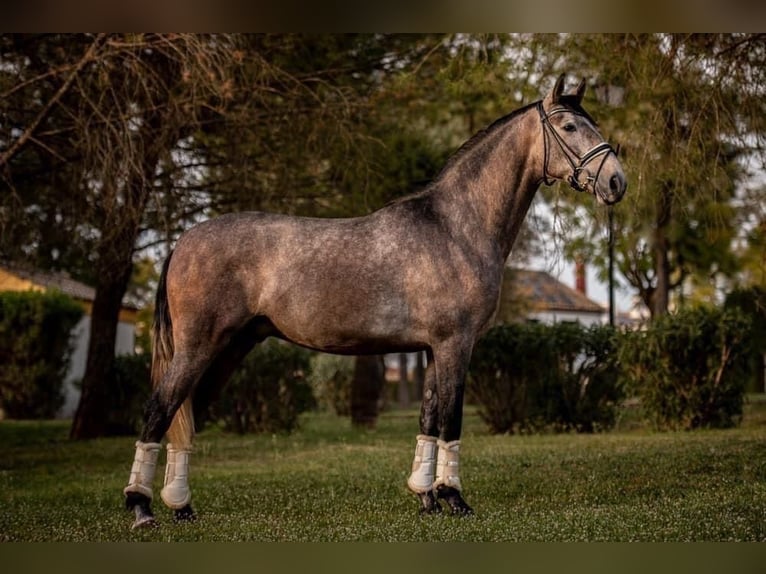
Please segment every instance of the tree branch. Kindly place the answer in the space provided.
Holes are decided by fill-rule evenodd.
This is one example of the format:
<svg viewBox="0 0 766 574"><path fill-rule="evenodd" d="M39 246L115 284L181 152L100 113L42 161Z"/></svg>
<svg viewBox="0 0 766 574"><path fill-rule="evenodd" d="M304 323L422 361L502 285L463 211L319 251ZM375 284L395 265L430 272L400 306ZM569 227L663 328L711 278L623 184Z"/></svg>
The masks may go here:
<svg viewBox="0 0 766 574"><path fill-rule="evenodd" d="M64 82L18 139L4 152L0 156L0 168L6 165L32 137L35 131L40 124L47 116L53 107L63 96L70 88L80 70L90 61L92 60L98 48L102 44L106 34L100 33L89 47L84 55L74 67Z"/></svg>

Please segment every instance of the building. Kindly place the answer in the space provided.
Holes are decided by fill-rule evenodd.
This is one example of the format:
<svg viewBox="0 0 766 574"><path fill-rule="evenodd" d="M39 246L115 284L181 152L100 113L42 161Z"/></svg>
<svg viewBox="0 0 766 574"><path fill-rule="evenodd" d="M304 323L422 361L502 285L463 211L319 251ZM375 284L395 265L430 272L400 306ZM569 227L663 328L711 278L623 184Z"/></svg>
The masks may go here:
<svg viewBox="0 0 766 574"><path fill-rule="evenodd" d="M550 324L560 322L579 322L585 326L608 322L607 309L587 297L584 268L578 265L576 272L575 287L570 287L557 280L545 271L513 268L505 268L500 304L496 319L498 323L517 321L521 320L534 321Z"/></svg>
<svg viewBox="0 0 766 574"><path fill-rule="evenodd" d="M85 372L90 331L92 305L95 295L95 289L71 278L68 274L59 272L44 272L4 264L0 264L0 291L41 291L56 290L69 296L82 305L86 313L72 331L74 346L67 375L64 382L65 401L59 413L59 417L66 418L73 416L78 404L80 392L74 382L81 380ZM137 309L130 305L124 304L120 312L115 345L115 354L132 354L135 350L135 326L137 318Z"/></svg>

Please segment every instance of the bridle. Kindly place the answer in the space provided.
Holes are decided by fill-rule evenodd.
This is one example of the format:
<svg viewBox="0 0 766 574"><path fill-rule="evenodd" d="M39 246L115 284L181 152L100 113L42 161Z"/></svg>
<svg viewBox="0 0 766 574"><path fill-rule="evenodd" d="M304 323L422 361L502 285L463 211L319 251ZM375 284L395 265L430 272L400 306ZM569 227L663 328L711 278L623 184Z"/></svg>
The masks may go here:
<svg viewBox="0 0 766 574"><path fill-rule="evenodd" d="M567 107L556 107L546 113L540 100L537 106L543 128L544 144L543 182L547 185L551 185L556 180L548 178L548 164L550 149L549 141L552 136L572 168L572 172L567 181L572 188L578 191L586 191L590 184L595 194L595 183L606 160L611 152L617 157L619 150L619 144L616 150L606 141L601 142L590 149L581 156L566 143L550 122L550 116L565 112L583 116L583 114ZM594 176L586 169L588 164L598 157L602 157ZM583 183L580 178L583 172L586 176Z"/></svg>

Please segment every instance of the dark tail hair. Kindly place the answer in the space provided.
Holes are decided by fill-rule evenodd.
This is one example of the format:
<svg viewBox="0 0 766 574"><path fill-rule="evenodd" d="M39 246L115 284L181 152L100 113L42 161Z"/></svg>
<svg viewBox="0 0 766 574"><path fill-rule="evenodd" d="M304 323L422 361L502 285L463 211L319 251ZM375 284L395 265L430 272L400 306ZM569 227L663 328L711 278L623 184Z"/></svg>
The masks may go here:
<svg viewBox="0 0 766 574"><path fill-rule="evenodd" d="M157 387L160 383L174 354L172 322L168 308L166 278L169 265L172 255L172 250L164 262L159 280L155 300L154 318L152 328L152 365L151 376L153 389Z"/></svg>
<svg viewBox="0 0 766 574"><path fill-rule="evenodd" d="M173 329L172 320L168 306L166 278L172 255L172 250L164 262L158 284L155 303L154 319L152 329L152 364L151 373L152 385L155 389L160 385L171 362L174 354ZM177 411L167 432L168 440L180 449L190 447L194 431L194 422L190 399L187 399Z"/></svg>

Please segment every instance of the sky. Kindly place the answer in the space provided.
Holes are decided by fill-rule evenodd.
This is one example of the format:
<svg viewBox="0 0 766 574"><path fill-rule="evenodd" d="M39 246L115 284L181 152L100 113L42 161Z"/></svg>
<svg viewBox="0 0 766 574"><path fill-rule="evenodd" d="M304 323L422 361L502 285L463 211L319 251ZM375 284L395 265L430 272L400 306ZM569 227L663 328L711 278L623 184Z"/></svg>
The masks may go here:
<svg viewBox="0 0 766 574"><path fill-rule="evenodd" d="M523 267L528 269L545 271L562 283L575 289L575 264L565 259L562 242L566 241L559 230L559 237L551 237L550 229L554 229L553 216L546 203L538 198L533 202L530 212L526 217L534 219L530 223L533 229L537 229L542 238L540 242L542 248L540 253L532 256L525 262L514 261L512 254L509 262L512 267ZM607 308L609 299L607 282L600 280L595 266L589 264L586 268L586 294L590 299ZM634 306L635 291L627 286L620 279L619 273L615 272L615 304L617 312L629 312ZM539 225L534 220L546 220L547 224Z"/></svg>

